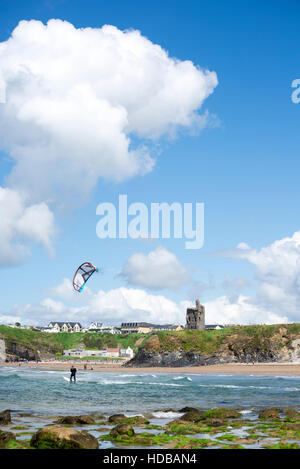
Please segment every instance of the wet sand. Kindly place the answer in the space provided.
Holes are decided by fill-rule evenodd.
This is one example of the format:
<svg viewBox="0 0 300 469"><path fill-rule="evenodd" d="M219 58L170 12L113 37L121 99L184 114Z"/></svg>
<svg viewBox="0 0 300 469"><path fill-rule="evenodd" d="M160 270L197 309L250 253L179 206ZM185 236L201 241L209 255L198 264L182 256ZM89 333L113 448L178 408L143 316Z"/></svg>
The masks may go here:
<svg viewBox="0 0 300 469"><path fill-rule="evenodd" d="M98 372L129 373L158 373L213 374L245 374L268 375L300 375L300 363L294 364L289 363L285 364L280 363L260 364L224 364L204 366L178 367L152 367L130 368L123 367L118 364L95 364L88 363L86 371L84 368L84 362L78 362L74 361L75 366L79 372L90 371ZM17 368L56 371L62 371L69 372L71 363L59 362L23 363L19 368L19 363L10 363L0 362L0 366L13 366Z"/></svg>

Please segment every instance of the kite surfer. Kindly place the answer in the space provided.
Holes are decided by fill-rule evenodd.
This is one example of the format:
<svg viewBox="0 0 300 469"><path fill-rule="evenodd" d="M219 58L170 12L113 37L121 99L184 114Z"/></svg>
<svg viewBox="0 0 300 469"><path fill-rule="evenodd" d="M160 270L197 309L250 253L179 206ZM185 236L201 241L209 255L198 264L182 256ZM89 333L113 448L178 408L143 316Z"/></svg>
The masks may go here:
<svg viewBox="0 0 300 469"><path fill-rule="evenodd" d="M70 383L72 380L72 378L74 378L74 382L76 382L76 375L77 369L73 366L75 365L72 365L70 371L71 372L70 379Z"/></svg>

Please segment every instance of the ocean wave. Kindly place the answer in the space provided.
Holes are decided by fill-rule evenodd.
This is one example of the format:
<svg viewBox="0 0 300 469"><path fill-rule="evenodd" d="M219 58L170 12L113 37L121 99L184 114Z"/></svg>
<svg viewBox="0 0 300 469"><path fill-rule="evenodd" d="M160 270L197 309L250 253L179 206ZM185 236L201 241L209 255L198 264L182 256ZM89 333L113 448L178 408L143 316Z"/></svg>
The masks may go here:
<svg viewBox="0 0 300 469"><path fill-rule="evenodd" d="M192 378L185 376L177 376L179 377L174 377L173 380L185 380L192 381Z"/></svg>
<svg viewBox="0 0 300 469"><path fill-rule="evenodd" d="M171 383L162 383L158 382L160 383L155 382L155 383L148 383L148 385L151 384L150 385L167 386L181 387L185 387L187 386L183 384Z"/></svg>
<svg viewBox="0 0 300 469"><path fill-rule="evenodd" d="M220 388L238 388L236 389L244 388L243 386L233 385L229 385L223 384L225 385L211 384L201 384L197 386L201 387L205 387Z"/></svg>
<svg viewBox="0 0 300 469"><path fill-rule="evenodd" d="M241 389L257 389L266 390L264 389L275 390L286 391L291 392L300 391L300 388L283 387L273 386L267 386L247 385L243 386L239 385L223 384L225 385L215 384L201 384L197 386L200 387L224 388Z"/></svg>

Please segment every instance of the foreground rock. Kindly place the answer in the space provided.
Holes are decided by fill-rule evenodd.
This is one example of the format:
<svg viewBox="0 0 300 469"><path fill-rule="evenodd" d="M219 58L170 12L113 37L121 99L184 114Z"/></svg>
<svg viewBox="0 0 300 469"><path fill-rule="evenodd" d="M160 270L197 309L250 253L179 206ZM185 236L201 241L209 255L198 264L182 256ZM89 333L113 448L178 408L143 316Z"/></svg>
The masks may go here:
<svg viewBox="0 0 300 469"><path fill-rule="evenodd" d="M146 425L150 423L149 420L142 416L139 416L127 417L123 414L115 414L111 416L110 416L107 423L111 423L115 424L120 423L137 426L141 426Z"/></svg>
<svg viewBox="0 0 300 469"><path fill-rule="evenodd" d="M202 420L205 420L205 413L197 410L195 409L196 410L191 410L187 412L182 416L178 419L180 420L184 420L183 421L196 423Z"/></svg>
<svg viewBox="0 0 300 469"><path fill-rule="evenodd" d="M69 425L90 425L95 423L95 421L92 417L84 415L79 415L81 416L66 416L58 418L55 422L56 424Z"/></svg>
<svg viewBox="0 0 300 469"><path fill-rule="evenodd" d="M86 431L79 431L69 428L52 425L53 426L48 426L41 429L35 434L33 436L31 440L31 446L38 449L98 449L99 443L97 439Z"/></svg>
<svg viewBox="0 0 300 469"><path fill-rule="evenodd" d="M16 437L14 433L10 432L8 432L0 431L0 448L5 448L6 445L9 441L14 440L15 440Z"/></svg>
<svg viewBox="0 0 300 469"><path fill-rule="evenodd" d="M3 425L10 424L11 422L11 414L9 410L6 410L0 413L0 424Z"/></svg>
<svg viewBox="0 0 300 469"><path fill-rule="evenodd" d="M276 409L265 409L259 413L259 419L266 420L278 420L280 419L280 415L278 410Z"/></svg>
<svg viewBox="0 0 300 469"><path fill-rule="evenodd" d="M119 423L123 422L128 418L123 414L114 414L110 416L108 420L109 423Z"/></svg>
<svg viewBox="0 0 300 469"><path fill-rule="evenodd" d="M134 430L132 426L128 424L119 424L111 430L110 435L111 437L116 438L124 436L127 437L131 437L135 435L135 434Z"/></svg>

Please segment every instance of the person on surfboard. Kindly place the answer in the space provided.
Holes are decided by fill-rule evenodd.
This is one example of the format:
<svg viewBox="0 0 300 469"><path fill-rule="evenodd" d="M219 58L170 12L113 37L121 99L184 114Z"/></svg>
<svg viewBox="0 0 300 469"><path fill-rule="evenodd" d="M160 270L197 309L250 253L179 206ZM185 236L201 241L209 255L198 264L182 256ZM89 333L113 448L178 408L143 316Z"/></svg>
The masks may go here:
<svg viewBox="0 0 300 469"><path fill-rule="evenodd" d="M70 369L71 374L70 377L70 381L71 383L73 377L74 381L75 383L76 381L76 374L77 370L74 366L73 364Z"/></svg>

